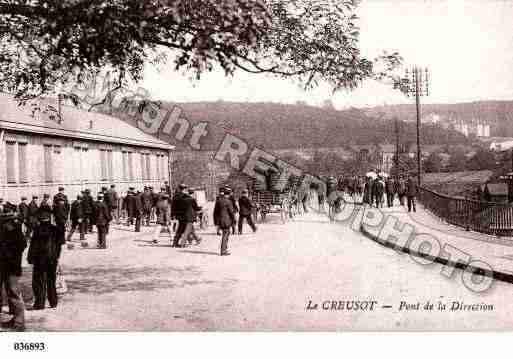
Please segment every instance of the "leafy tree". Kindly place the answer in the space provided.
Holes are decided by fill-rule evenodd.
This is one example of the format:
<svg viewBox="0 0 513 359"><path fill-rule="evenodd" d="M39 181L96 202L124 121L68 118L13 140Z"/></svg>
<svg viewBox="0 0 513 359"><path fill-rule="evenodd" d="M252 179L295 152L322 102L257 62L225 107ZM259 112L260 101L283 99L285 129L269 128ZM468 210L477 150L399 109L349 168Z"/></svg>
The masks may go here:
<svg viewBox="0 0 513 359"><path fill-rule="evenodd" d="M269 73L283 77L293 77L306 87L314 87L320 82L327 82L336 90L356 87L367 78L384 79L401 60L397 53L385 53L374 59L368 59L361 55L359 48L359 34L356 14L356 1L340 0L141 0L11 0L0 2L0 87L24 98L58 91L59 84L86 82L87 74L107 68L116 74L119 85L127 78L137 81L142 79L144 64L171 64L175 69L189 72L197 77L219 66L228 76L238 69L253 73Z"/></svg>
<svg viewBox="0 0 513 359"><path fill-rule="evenodd" d="M475 155L470 158L467 163L467 168L470 170L492 170L496 168L496 161L494 153L492 151L480 148Z"/></svg>
<svg viewBox="0 0 513 359"><path fill-rule="evenodd" d="M449 162L448 169L450 172L454 172L465 171L467 159L464 152L461 148L454 148L450 153L450 157Z"/></svg>
<svg viewBox="0 0 513 359"><path fill-rule="evenodd" d="M442 168L442 162L438 152L432 152L426 159L423 164L423 168L424 172L429 173L436 172L440 172Z"/></svg>

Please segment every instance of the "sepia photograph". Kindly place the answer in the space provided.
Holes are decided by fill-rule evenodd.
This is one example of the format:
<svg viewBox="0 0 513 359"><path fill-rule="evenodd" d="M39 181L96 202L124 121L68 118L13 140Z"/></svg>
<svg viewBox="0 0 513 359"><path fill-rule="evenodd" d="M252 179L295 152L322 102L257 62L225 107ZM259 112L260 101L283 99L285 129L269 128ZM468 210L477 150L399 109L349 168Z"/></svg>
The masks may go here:
<svg viewBox="0 0 513 359"><path fill-rule="evenodd" d="M56 333L140 332L144 333L273 332L508 332L513 330L513 30L513 0L0 0L0 336ZM46 351L45 341L25 339L8 344L14 352Z"/></svg>

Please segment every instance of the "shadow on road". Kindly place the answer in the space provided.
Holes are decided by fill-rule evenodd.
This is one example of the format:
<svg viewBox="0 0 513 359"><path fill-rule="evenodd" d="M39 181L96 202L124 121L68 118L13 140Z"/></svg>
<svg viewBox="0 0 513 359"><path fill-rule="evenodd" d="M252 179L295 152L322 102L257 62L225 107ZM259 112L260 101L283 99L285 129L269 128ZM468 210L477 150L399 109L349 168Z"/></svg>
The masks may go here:
<svg viewBox="0 0 513 359"><path fill-rule="evenodd" d="M219 254L218 252L204 251L186 250L182 250L178 252L185 253L197 254L208 255L212 255L219 256Z"/></svg>
<svg viewBox="0 0 513 359"><path fill-rule="evenodd" d="M145 267L136 268L124 267L115 267L111 268L99 267L75 268L65 270L68 289L68 293L73 294L77 293L86 294L105 294L117 292L140 291L149 291L206 284L219 284L220 282L209 280L197 279L202 273L197 267L191 266L184 267L167 267L163 268Z"/></svg>

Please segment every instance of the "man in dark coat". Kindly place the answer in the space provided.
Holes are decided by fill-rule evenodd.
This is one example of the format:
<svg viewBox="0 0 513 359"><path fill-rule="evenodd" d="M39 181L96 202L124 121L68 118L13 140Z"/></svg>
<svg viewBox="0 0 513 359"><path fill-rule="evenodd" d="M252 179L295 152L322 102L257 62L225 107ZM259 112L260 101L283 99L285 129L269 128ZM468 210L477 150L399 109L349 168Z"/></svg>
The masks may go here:
<svg viewBox="0 0 513 359"><path fill-rule="evenodd" d="M58 262L61 254L61 246L65 243L61 239L58 228L50 222L50 216L43 214L39 219L40 224L35 228L30 244L27 258L28 262L33 265L32 286L35 298L34 303L33 310L41 310L45 308L46 296L51 307L54 308L58 305L58 299L56 285Z"/></svg>
<svg viewBox="0 0 513 359"><path fill-rule="evenodd" d="M383 198L385 189L385 185L383 181L381 176L380 176L374 180L372 187L372 191L376 205L376 208L381 208L383 205Z"/></svg>
<svg viewBox="0 0 513 359"><path fill-rule="evenodd" d="M254 232L258 231L253 221L252 216L254 205L248 196L248 190L243 190L242 195L239 199L239 207L238 230L238 235L242 234L243 222L245 218L253 231Z"/></svg>
<svg viewBox="0 0 513 359"><path fill-rule="evenodd" d="M3 287L6 291L8 304L14 315L13 319L5 323L2 323L2 327L9 328L16 331L24 331L25 327L25 307L21 293L20 282L20 278L22 274L22 268L21 264L23 251L26 247L26 242L22 232L21 222L13 210L9 210L8 213L0 213L0 293ZM2 304L2 299L0 294L0 309Z"/></svg>
<svg viewBox="0 0 513 359"><path fill-rule="evenodd" d="M134 224L134 220L136 217L136 206L135 189L132 187L130 187L125 198L124 203L124 208L126 211L128 219L127 220L127 226L133 225Z"/></svg>
<svg viewBox="0 0 513 359"><path fill-rule="evenodd" d="M201 243L201 238L198 237L195 231L194 224L198 219L200 213L202 209L198 204L194 196L194 192L193 188L188 190L188 195L192 198L193 218L193 222L191 228L191 232L188 238L189 243L192 243L193 240L197 246Z"/></svg>
<svg viewBox="0 0 513 359"><path fill-rule="evenodd" d="M83 207L82 200L82 196L77 194L77 199L72 203L70 211L71 228L67 238L68 241L70 241L74 233L77 228L79 229L80 237L80 241L85 241L85 223Z"/></svg>
<svg viewBox="0 0 513 359"><path fill-rule="evenodd" d="M413 212L416 212L416 206L415 201L417 194L418 191L417 184L412 176L409 176L408 180L406 184L406 192L408 204L408 212L411 212L413 208Z"/></svg>
<svg viewBox="0 0 513 359"><path fill-rule="evenodd" d="M143 221L143 225L148 226L150 226L150 222L152 211L154 197L153 199L153 193L151 192L149 187L145 187L143 193L141 194L141 198L143 210L143 215L142 213Z"/></svg>
<svg viewBox="0 0 513 359"><path fill-rule="evenodd" d="M406 183L405 179L401 176L397 182L397 187L396 191L398 195L401 207L402 205L403 207L405 203L406 189Z"/></svg>
<svg viewBox="0 0 513 359"><path fill-rule="evenodd" d="M155 220L156 223L157 210L156 208L159 198L159 194L154 191L154 187L150 186L149 188L151 195L152 201L150 213L150 222Z"/></svg>
<svg viewBox="0 0 513 359"><path fill-rule="evenodd" d="M86 232L87 232L91 233L94 222L93 217L93 205L94 201L90 191L91 190L87 189L83 192L83 197L82 201L84 216L86 220Z"/></svg>
<svg viewBox="0 0 513 359"><path fill-rule="evenodd" d="M385 185L385 189L387 198L387 204L389 208L392 207L393 207L394 198L395 194L394 182L391 177L387 178Z"/></svg>
<svg viewBox="0 0 513 359"><path fill-rule="evenodd" d="M222 231L221 247L220 251L220 255L223 256L230 255L230 252L228 250L228 244L230 232L230 229L235 221L235 211L233 207L232 202L228 197L228 196L225 192L223 197L222 195L216 202L214 209L214 218L216 218L218 224Z"/></svg>
<svg viewBox="0 0 513 359"><path fill-rule="evenodd" d="M52 206L50 203L50 195L48 194L43 194L43 199L40 204L38 214L38 218L45 216L50 216L50 219L53 214L53 211Z"/></svg>
<svg viewBox="0 0 513 359"><path fill-rule="evenodd" d="M227 186L225 189L225 195L227 195L232 204L233 210L234 208L234 213L238 213L239 210L238 209L237 202L233 194L233 192L231 188ZM232 225L232 234L235 235L236 231L235 232L236 226L236 220L235 220Z"/></svg>
<svg viewBox="0 0 513 359"><path fill-rule="evenodd" d="M113 183L107 193L108 198L109 196L109 200L111 211L111 215L115 221L116 224L119 224L119 215L118 211L119 201L119 197L114 185Z"/></svg>
<svg viewBox="0 0 513 359"><path fill-rule="evenodd" d="M173 203L172 213L173 217L178 220L178 227L175 233L173 241L173 247L184 247L192 231L194 216L193 202L192 198L188 194L187 187L184 183L179 186L180 192L176 197Z"/></svg>
<svg viewBox="0 0 513 359"><path fill-rule="evenodd" d="M170 238L172 232L169 225L170 221L169 214L169 199L167 193L164 192L163 191L159 197L159 200L157 204L157 225L155 230L154 235L153 243L158 244L158 239L161 233L163 228L167 228Z"/></svg>
<svg viewBox="0 0 513 359"><path fill-rule="evenodd" d="M23 197L22 195L20 204L18 206L18 212L19 218L23 224L24 230L23 230L25 237L30 236L30 233L28 227L28 217L29 207L27 203L27 199L24 195Z"/></svg>
<svg viewBox="0 0 513 359"><path fill-rule="evenodd" d="M33 231L35 227L38 223L38 220L39 206L37 202L39 197L34 195L31 202L29 203L28 208L27 230L26 236L29 240L31 238Z"/></svg>
<svg viewBox="0 0 513 359"><path fill-rule="evenodd" d="M107 206L104 201L104 195L100 192L97 197L97 201L94 203L94 218L95 224L97 228L98 234L98 249L106 249L107 247L106 241L107 229L109 224L112 219L110 212Z"/></svg>
<svg viewBox="0 0 513 359"><path fill-rule="evenodd" d="M65 238L66 224L68 219L70 208L69 202L67 197L64 193L64 188L59 186L59 193L54 196L53 201L53 211L55 222L56 227L57 226L58 230L58 234L60 237L58 241L65 242Z"/></svg>

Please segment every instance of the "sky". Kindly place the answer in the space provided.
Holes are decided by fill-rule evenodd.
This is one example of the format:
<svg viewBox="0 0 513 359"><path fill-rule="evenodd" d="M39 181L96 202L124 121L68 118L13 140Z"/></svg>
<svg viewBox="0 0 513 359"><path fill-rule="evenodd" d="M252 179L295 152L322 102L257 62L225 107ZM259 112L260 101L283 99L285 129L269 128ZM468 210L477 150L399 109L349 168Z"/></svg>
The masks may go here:
<svg viewBox="0 0 513 359"><path fill-rule="evenodd" d="M370 59L384 50L397 50L404 59L405 66L416 65L429 68L431 75L430 96L421 100L426 103L451 103L484 100L513 100L513 0L362 0L358 12L360 19L361 52ZM233 101L294 103L301 100L313 105L320 105L326 100L331 100L336 108L361 107L389 104L411 103L413 100L392 89L390 85L367 81L358 90L333 93L329 87L323 84L314 90L306 91L290 80L239 72L228 78L221 72L208 73L199 81L191 81L188 76L176 72L171 69L157 71L149 66L145 72L145 78L141 85L156 99L178 102L201 101Z"/></svg>

